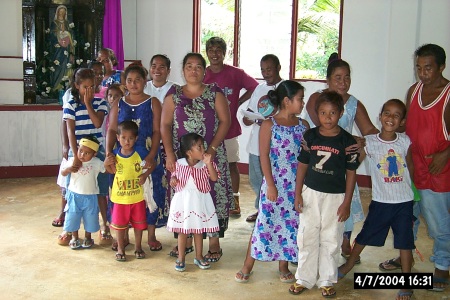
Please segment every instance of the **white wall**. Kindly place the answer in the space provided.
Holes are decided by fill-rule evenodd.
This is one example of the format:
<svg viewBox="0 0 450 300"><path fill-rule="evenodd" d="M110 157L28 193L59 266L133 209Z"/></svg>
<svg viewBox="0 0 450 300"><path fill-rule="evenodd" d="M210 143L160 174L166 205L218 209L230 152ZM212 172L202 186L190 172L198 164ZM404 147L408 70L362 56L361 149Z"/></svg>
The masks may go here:
<svg viewBox="0 0 450 300"><path fill-rule="evenodd" d="M181 68L183 58L187 53L192 51L192 35L193 13L193 1L179 0L162 1L158 0L127 0L122 2L122 10L125 56L125 60L141 60L145 67L148 68L152 56L156 54L166 54L171 60L171 69L170 80L180 83L184 82L182 77ZM125 21L127 20L136 20L136 23Z"/></svg>
<svg viewBox="0 0 450 300"><path fill-rule="evenodd" d="M344 9L342 57L349 62L352 68L352 84L350 92L362 101L366 107L373 122L378 126L377 116L383 102L391 98L404 99L406 90L415 81L413 51L423 43L436 43L443 47L450 56L450 19L448 15L450 8L450 0L345 0ZM172 60L171 80L182 83L181 62L184 55L192 50L192 1L184 0L122 0L122 7L125 59L130 60L139 59L147 66L152 55L159 53L167 54ZM0 145L0 166L19 165L45 165L58 164L60 159L60 144L58 131L60 112L0 112L1 125L10 129L0 131L0 140L12 142L11 146ZM0 32L0 40L7 41L0 44L0 56L22 56L22 36L21 1L9 0L1 0L0 5L0 26L5 29ZM16 84L5 85L0 83L1 90L0 103L10 103L12 98L22 104L22 89ZM0 61L0 78L10 77L14 78L22 73L21 64L9 61ZM245 146L250 130L244 127L244 134L240 137L241 145L241 162L248 162ZM316 90L324 87L323 83L303 82L306 89L305 99ZM24 142L33 155L24 155L16 141ZM445 78L450 78L450 67L444 71ZM366 174L364 169L360 169L359 173Z"/></svg>

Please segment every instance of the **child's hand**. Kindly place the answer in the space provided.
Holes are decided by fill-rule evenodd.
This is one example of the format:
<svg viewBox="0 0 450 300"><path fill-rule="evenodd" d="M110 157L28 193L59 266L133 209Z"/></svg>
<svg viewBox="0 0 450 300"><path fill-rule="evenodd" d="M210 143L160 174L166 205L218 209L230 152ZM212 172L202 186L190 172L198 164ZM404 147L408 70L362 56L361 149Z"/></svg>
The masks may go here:
<svg viewBox="0 0 450 300"><path fill-rule="evenodd" d="M173 188L175 188L177 185L179 181L178 180L176 177L172 177L170 180L170 186Z"/></svg>
<svg viewBox="0 0 450 300"><path fill-rule="evenodd" d="M148 169L149 173L151 173L156 167L156 163L154 159L154 158L147 157L141 162L146 163L141 167L144 169Z"/></svg>
<svg viewBox="0 0 450 300"><path fill-rule="evenodd" d="M148 175L144 174L142 174L138 176L139 180L139 184L140 186L144 185L144 184L148 177Z"/></svg>
<svg viewBox="0 0 450 300"><path fill-rule="evenodd" d="M113 173L116 173L116 161L115 157L112 153L108 153L105 158L104 164L105 168L107 168L109 167Z"/></svg>
<svg viewBox="0 0 450 300"><path fill-rule="evenodd" d="M294 206L295 211L299 212L297 213L302 213L303 211L303 199L301 195L299 197L295 197Z"/></svg>
<svg viewBox="0 0 450 300"><path fill-rule="evenodd" d="M366 139L364 137L354 136L353 136L357 142L358 148L361 151L366 145Z"/></svg>
<svg viewBox="0 0 450 300"><path fill-rule="evenodd" d="M348 204L342 203L339 207L337 211L338 219L339 222L344 222L349 218L350 214L350 204Z"/></svg>
<svg viewBox="0 0 450 300"><path fill-rule="evenodd" d="M85 105L92 105L92 102L94 98L95 87L91 86L93 87L86 87L86 88L83 100Z"/></svg>
<svg viewBox="0 0 450 300"><path fill-rule="evenodd" d="M211 157L212 157L211 154L205 153L204 153L203 158L203 162L207 165L211 163L212 162Z"/></svg>
<svg viewBox="0 0 450 300"><path fill-rule="evenodd" d="M269 185L268 184L267 193L267 199L273 202L275 202L277 200L278 196L278 192L275 186Z"/></svg>

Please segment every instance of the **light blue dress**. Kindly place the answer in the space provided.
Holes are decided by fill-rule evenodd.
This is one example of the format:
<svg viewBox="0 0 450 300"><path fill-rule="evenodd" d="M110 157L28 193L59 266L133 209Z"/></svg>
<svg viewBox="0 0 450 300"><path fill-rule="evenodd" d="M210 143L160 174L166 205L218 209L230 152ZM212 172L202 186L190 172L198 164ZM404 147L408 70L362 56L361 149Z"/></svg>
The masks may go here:
<svg viewBox="0 0 450 300"><path fill-rule="evenodd" d="M353 231L354 223L359 222L364 220L364 214L361 202L360 196L359 189L357 185L355 185L355 189L353 195L351 206L351 212L350 216L344 224L344 232ZM339 120L338 125L345 129L348 133L352 134L353 125L355 119L358 101L352 94L344 105L344 113ZM305 113L305 118L310 124L311 128L315 127L315 125L312 121L307 113ZM323 91L317 91L320 93Z"/></svg>

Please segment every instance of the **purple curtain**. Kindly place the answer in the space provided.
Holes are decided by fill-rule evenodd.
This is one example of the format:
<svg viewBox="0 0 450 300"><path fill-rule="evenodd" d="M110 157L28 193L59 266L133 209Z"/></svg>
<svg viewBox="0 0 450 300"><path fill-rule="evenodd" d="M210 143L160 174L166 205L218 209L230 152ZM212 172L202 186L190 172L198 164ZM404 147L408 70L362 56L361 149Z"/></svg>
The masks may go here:
<svg viewBox="0 0 450 300"><path fill-rule="evenodd" d="M124 55L123 44L122 29L121 6L121 0L105 0L105 11L103 27L103 47L111 48L115 52L118 62L116 69L123 70L124 66Z"/></svg>

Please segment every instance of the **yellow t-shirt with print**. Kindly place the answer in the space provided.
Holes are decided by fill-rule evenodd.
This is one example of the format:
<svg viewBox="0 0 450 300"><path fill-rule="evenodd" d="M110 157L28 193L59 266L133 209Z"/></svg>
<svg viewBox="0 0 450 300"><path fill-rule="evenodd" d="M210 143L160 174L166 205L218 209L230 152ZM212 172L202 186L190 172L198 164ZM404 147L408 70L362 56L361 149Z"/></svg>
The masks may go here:
<svg viewBox="0 0 450 300"><path fill-rule="evenodd" d="M144 200L143 191L143 187L139 183L139 177L142 173L142 169L141 165L142 159L136 150L130 157L124 157L119 154L116 154L116 171L111 193L111 200L113 203L124 204L133 204Z"/></svg>

